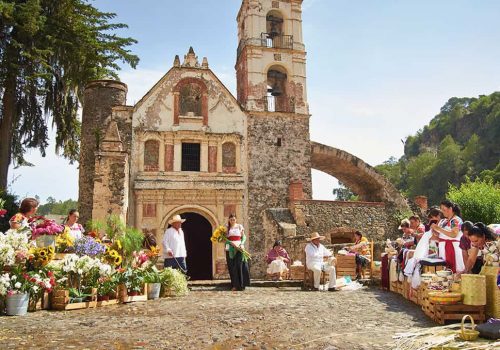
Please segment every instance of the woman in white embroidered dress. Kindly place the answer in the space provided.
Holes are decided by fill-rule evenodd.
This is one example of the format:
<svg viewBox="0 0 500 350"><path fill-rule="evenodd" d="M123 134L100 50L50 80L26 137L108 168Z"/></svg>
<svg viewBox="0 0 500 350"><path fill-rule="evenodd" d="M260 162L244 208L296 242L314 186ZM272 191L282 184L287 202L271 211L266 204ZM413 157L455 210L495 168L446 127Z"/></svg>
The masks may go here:
<svg viewBox="0 0 500 350"><path fill-rule="evenodd" d="M435 235L439 239L439 243L438 247L439 251L439 257L445 260L448 268L449 268L455 273L462 273L465 269L462 251L460 247L460 241L463 234L461 228L463 222L460 216L460 209L458 205L448 200L446 200L440 203L440 208L445 218L440 221L439 224L432 224L431 227Z"/></svg>
<svg viewBox="0 0 500 350"><path fill-rule="evenodd" d="M231 281L232 291L241 291L245 290L245 287L250 285L248 262L243 260L243 256L239 248L244 248L244 244L246 240L246 237L243 226L237 223L235 214L229 214L227 239L231 242L226 244L226 260Z"/></svg>
<svg viewBox="0 0 500 350"><path fill-rule="evenodd" d="M71 209L69 212L67 217L65 221L65 226L69 227L70 231L70 235L73 239L75 241L83 237L83 234L85 231L81 224L77 222L79 218L79 212L75 209Z"/></svg>

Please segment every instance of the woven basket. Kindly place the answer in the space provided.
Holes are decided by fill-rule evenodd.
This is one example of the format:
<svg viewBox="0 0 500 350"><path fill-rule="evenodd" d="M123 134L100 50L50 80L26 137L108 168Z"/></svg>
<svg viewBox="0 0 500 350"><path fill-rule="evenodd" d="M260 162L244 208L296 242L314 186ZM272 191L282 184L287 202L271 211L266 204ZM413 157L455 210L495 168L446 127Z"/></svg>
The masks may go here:
<svg viewBox="0 0 500 350"><path fill-rule="evenodd" d="M463 296L459 293L445 292L436 291L428 293L429 299L432 302L436 304L456 304L461 301L462 297Z"/></svg>
<svg viewBox="0 0 500 350"><path fill-rule="evenodd" d="M498 267L488 266L483 266L480 274L486 276L486 295L487 301L486 308L486 312L489 317L496 318L500 318L500 290L497 286L497 276L499 269Z"/></svg>
<svg viewBox="0 0 500 350"><path fill-rule="evenodd" d="M481 275L467 274L463 274L461 277L461 289L463 296L463 304L477 306L486 305L486 277Z"/></svg>
<svg viewBox="0 0 500 350"><path fill-rule="evenodd" d="M472 341L477 339L480 333L480 332L475 330L475 324L473 319L470 315L466 315L462 317L461 325L461 329L458 333L459 337L464 340L467 341ZM471 322L471 325L472 329L465 329L464 325L466 318L470 318Z"/></svg>

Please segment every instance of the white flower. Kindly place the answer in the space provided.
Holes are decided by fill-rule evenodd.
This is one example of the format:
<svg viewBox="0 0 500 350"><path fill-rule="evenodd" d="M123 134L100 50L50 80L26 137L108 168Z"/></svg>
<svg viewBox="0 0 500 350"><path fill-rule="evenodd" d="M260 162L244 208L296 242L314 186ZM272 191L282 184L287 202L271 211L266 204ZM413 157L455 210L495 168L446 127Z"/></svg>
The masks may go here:
<svg viewBox="0 0 500 350"><path fill-rule="evenodd" d="M14 286L16 289L20 289L22 285L20 282L16 282Z"/></svg>
<svg viewBox="0 0 500 350"><path fill-rule="evenodd" d="M33 292L36 293L38 292L39 288L38 286L34 285L32 288Z"/></svg>
<svg viewBox="0 0 500 350"><path fill-rule="evenodd" d="M16 279L17 281L17 276L15 275L14 274L11 278L11 280L15 281Z"/></svg>

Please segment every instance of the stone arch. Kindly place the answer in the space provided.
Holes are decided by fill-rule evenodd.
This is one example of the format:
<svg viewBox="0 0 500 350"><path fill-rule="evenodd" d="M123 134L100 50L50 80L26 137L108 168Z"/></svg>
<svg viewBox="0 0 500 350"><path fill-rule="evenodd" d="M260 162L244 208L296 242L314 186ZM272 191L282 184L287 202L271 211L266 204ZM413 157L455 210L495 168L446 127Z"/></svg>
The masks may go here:
<svg viewBox="0 0 500 350"><path fill-rule="evenodd" d="M186 92L184 91L191 86L197 90L199 94L199 109L197 106L196 110L200 112L200 113L203 118L203 125L208 125L208 90L206 85L204 81L200 79L196 78L184 78L179 81L176 85L173 90L174 96L174 125L179 125L179 117L181 114L181 95Z"/></svg>
<svg viewBox="0 0 500 350"><path fill-rule="evenodd" d="M342 150L315 142L311 142L311 167L335 177L360 196L360 200L371 202L385 202L390 203L399 208L408 208L406 201L397 189L382 175L375 171L375 169L356 156Z"/></svg>
<svg viewBox="0 0 500 350"><path fill-rule="evenodd" d="M161 227L165 230L168 225L168 220L173 216L178 214L182 216L183 213L193 212L201 215L209 221L213 228L218 227L219 223L215 214L210 210L202 206L196 205L184 205L175 208L168 212L164 217L161 222Z"/></svg>

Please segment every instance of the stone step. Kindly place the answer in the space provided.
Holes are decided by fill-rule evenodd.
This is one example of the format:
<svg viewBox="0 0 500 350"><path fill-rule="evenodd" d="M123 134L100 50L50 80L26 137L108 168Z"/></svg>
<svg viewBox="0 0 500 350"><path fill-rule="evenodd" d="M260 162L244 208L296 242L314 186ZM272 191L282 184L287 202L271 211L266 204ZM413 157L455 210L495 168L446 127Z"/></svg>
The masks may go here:
<svg viewBox="0 0 500 350"><path fill-rule="evenodd" d="M281 281L263 280L251 280L251 286L254 287L299 287L303 284L301 280L285 280ZM230 280L197 280L195 281L189 281L187 285L191 288L211 287L216 288L230 288Z"/></svg>

